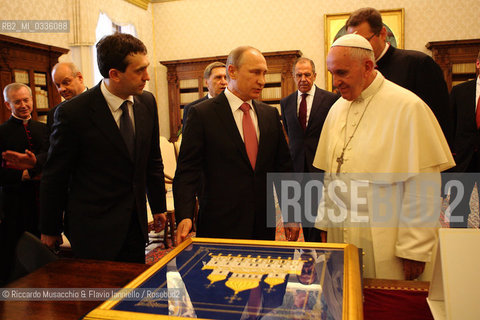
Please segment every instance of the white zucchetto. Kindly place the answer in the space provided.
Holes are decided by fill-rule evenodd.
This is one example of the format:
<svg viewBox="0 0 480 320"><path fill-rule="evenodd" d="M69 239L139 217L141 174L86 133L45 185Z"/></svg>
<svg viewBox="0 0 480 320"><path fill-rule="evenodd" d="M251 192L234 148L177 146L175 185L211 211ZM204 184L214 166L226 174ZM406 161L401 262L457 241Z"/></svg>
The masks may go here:
<svg viewBox="0 0 480 320"><path fill-rule="evenodd" d="M340 46L345 47L361 48L364 49L372 51L374 50L368 40L364 38L364 37L357 34L347 34L337 39L331 46L332 47Z"/></svg>

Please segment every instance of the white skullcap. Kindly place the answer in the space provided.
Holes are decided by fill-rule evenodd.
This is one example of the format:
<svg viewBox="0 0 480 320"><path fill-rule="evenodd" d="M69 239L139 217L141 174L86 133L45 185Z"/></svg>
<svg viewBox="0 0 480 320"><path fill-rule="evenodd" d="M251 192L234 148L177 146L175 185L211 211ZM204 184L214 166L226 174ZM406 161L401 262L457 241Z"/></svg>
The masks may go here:
<svg viewBox="0 0 480 320"><path fill-rule="evenodd" d="M347 34L343 36L342 36L335 41L331 46L332 47L340 46L345 47L361 48L364 49L372 51L374 50L368 40L364 38L364 37L357 34Z"/></svg>

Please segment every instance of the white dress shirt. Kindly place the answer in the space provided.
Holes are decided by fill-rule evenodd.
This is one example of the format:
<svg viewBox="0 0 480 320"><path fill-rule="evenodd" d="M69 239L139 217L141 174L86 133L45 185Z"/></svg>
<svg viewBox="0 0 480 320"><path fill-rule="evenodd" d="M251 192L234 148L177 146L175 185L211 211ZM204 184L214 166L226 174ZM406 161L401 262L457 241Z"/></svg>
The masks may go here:
<svg viewBox="0 0 480 320"><path fill-rule="evenodd" d="M251 108L249 112L253 122L256 131L257 137L257 141L259 141L259 133L260 135L258 124L258 119L252 104L252 100L244 101L239 98L234 94L226 88L224 91L230 106L236 124L243 141L244 140L243 131L243 126L242 122L243 118L243 111L239 108L244 102L249 104Z"/></svg>
<svg viewBox="0 0 480 320"><path fill-rule="evenodd" d="M316 88L315 89L315 85L312 85L312 88L305 94L307 94L306 99L307 113L306 120L307 126L308 124L309 118L313 103L314 96ZM302 98L302 92L298 90L297 101L297 118L299 115L299 111L300 105Z"/></svg>
<svg viewBox="0 0 480 320"><path fill-rule="evenodd" d="M102 82L100 87L103 95L108 105L114 119L118 127L120 127L120 119L123 113L120 107L125 100L115 95L110 92L103 81ZM128 100L128 108L130 117L132 121L132 125L135 133L135 125L133 108L133 104L134 100L131 94L126 100Z"/></svg>

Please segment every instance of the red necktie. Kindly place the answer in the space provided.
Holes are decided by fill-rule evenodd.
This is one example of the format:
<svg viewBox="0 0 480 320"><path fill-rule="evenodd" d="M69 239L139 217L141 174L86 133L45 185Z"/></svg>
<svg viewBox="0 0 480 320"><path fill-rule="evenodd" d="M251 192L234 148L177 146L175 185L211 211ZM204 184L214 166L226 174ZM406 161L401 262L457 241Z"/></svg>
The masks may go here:
<svg viewBox="0 0 480 320"><path fill-rule="evenodd" d="M305 131L307 123L307 111L306 98L308 94L304 93L301 95L302 99L300 103L298 119L299 119L300 124L304 131Z"/></svg>
<svg viewBox="0 0 480 320"><path fill-rule="evenodd" d="M476 119L477 129L479 129L480 127L480 95L479 98L477 102L476 115Z"/></svg>
<svg viewBox="0 0 480 320"><path fill-rule="evenodd" d="M249 112L251 106L247 103L243 103L240 107L243 113L243 117L242 121L244 141L246 149L247 154L253 169L255 169L256 159L258 151L258 142L255 127Z"/></svg>

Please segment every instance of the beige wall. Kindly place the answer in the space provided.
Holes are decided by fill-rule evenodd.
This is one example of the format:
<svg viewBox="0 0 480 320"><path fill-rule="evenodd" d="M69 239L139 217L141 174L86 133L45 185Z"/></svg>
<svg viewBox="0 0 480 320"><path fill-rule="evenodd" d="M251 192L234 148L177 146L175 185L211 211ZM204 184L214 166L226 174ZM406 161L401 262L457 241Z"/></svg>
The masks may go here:
<svg viewBox="0 0 480 320"><path fill-rule="evenodd" d="M363 6L372 6L378 9L405 8L405 47L431 53L424 47L428 41L480 38L480 7L477 0L376 0L366 1L324 0L184 0L151 4L148 10L144 10L122 0L43 0L39 1L21 0L12 1L0 0L2 19L70 19L78 22L78 36L73 31L67 36L63 34L7 34L17 37L72 49L72 55L63 59L72 59L88 72L93 72L92 61L87 58L94 40L94 32L99 12L107 13L113 21L119 24L132 23L136 26L139 38L146 44L149 51L151 80L149 88L158 99L161 133L168 136L168 98L166 76L166 68L158 63L163 60L172 60L228 54L231 49L240 45L252 45L263 51L300 50L317 63L317 85L324 88L324 14L350 12Z"/></svg>
<svg viewBox="0 0 480 320"><path fill-rule="evenodd" d="M429 41L471 38L480 38L480 8L478 0L378 0L366 1L320 0L183 0L156 4L153 7L157 61L182 59L226 54L235 47L246 44L254 46L263 51L274 51L298 49L317 63L317 85L324 87L325 80L324 53L324 15L329 14L350 12L361 7L372 6L378 9L388 9L405 8L405 47L430 53L424 46ZM168 104L166 85L166 68L160 67L158 71L159 84L157 97L160 104ZM167 110L161 116L168 117ZM167 125L162 122L163 130Z"/></svg>
<svg viewBox="0 0 480 320"><path fill-rule="evenodd" d="M122 0L43 0L39 1L21 0L12 1L0 0L0 5L2 13L1 19L10 20L24 19L33 20L46 20L50 19L61 20L70 20L70 33L6 33L6 35L70 49L69 54L61 57L61 61L74 61L83 72L88 87L93 87L93 69L92 52L95 41L95 30L100 12L105 13L118 25L134 24L138 36L146 45L151 57L153 57L153 28L151 7L147 11ZM155 80L153 76L149 87L150 91L155 91ZM155 71L152 66L150 72L155 76Z"/></svg>

